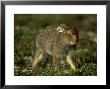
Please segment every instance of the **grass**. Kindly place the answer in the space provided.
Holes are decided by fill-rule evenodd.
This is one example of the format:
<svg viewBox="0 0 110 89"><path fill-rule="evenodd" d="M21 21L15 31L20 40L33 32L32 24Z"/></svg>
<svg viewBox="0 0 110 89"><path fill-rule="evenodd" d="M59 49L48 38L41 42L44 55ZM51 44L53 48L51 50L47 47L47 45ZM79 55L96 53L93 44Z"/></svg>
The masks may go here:
<svg viewBox="0 0 110 89"><path fill-rule="evenodd" d="M14 74L16 75L14 76L96 76L97 74L96 69L97 71L96 64L91 62L92 63L87 63L80 68L75 71L74 71L71 69L67 67L61 67L61 68L57 70L56 71L52 65L45 66L47 67L45 68L40 67L34 70L31 69L31 67L19 67L15 66L14 68L15 68Z"/></svg>

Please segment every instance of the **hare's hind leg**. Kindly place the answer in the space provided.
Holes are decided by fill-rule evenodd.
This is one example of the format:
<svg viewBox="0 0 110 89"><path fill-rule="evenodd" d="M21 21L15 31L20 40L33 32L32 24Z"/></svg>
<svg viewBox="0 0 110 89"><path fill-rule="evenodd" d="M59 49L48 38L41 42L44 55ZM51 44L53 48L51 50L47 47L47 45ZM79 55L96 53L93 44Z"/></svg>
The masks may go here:
<svg viewBox="0 0 110 89"><path fill-rule="evenodd" d="M39 61L43 58L43 53L38 50L35 52L35 55L34 59L32 63L32 69L34 69Z"/></svg>
<svg viewBox="0 0 110 89"><path fill-rule="evenodd" d="M67 60L66 60L69 65L70 65L73 70L76 70L75 64L74 64L70 55L67 55Z"/></svg>

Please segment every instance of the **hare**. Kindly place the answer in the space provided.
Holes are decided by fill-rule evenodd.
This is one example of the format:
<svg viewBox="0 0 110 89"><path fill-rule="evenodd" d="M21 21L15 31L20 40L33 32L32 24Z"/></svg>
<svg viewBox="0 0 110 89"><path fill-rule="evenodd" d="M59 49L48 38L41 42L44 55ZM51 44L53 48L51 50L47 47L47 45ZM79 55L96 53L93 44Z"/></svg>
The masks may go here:
<svg viewBox="0 0 110 89"><path fill-rule="evenodd" d="M45 53L46 53L52 56L53 60L53 65L54 63L55 68L59 67L60 63L60 60L65 60L66 58L67 63L69 63L71 68L74 70L76 69L74 62L72 61L72 57L74 54L74 48L77 43L79 39L78 32L74 27L63 24L59 24L61 25L56 25L48 26L43 30L41 30L41 33L40 31L36 38L36 48L35 57L32 63L32 68L35 68L38 62L43 58Z"/></svg>

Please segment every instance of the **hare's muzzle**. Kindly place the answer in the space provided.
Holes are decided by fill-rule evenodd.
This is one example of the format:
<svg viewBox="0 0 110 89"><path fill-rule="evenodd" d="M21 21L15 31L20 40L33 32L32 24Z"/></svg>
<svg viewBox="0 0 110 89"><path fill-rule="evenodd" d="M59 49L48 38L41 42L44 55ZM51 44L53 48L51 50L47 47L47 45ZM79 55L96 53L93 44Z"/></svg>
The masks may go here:
<svg viewBox="0 0 110 89"><path fill-rule="evenodd" d="M71 45L76 45L76 42L70 42Z"/></svg>

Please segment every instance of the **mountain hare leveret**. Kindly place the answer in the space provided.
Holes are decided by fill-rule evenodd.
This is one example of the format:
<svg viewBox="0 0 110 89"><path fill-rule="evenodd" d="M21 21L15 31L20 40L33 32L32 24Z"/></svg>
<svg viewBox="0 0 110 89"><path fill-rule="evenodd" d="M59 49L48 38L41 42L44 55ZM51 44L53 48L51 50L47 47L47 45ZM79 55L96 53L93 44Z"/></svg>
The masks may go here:
<svg viewBox="0 0 110 89"><path fill-rule="evenodd" d="M36 50L35 57L32 64L32 68L36 68L35 67L39 61L43 58L44 54L46 53L52 56L53 58L53 62L56 68L57 66L58 68L60 61L61 60L62 60L66 59L67 61L70 65L73 70L77 69L75 67L75 65L72 60L73 53L74 47L77 43L79 39L78 34L78 32L74 27L65 25L66 24L61 24L59 25L55 25L49 26L47 27L38 34L36 38L36 48L37 48Z"/></svg>

